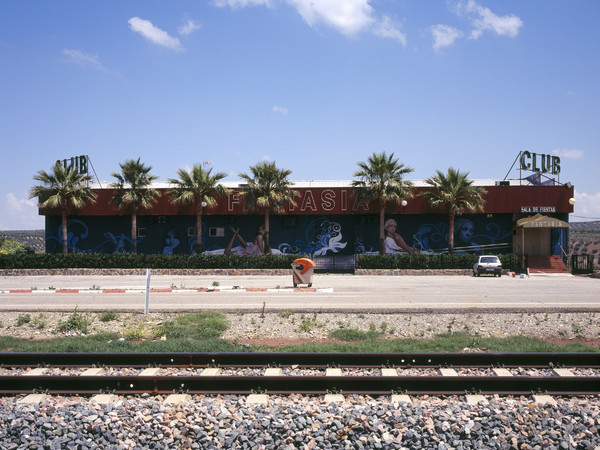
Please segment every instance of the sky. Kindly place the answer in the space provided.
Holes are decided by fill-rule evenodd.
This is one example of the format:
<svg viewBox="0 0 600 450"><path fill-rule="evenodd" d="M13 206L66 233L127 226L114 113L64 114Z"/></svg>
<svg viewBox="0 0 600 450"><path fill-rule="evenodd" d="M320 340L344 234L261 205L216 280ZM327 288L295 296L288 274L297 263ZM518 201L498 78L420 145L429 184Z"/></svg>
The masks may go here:
<svg viewBox="0 0 600 450"><path fill-rule="evenodd" d="M140 157L163 182L176 177L176 171L202 162L228 174L227 181L239 181L239 174L260 161L275 161L279 168L292 170L291 180L351 180L359 163L375 152L390 152L414 171L406 178L419 181L454 166L475 179L519 178L518 163L510 170L520 151L557 156L562 160L559 181L575 185L575 212L570 221L600 220L600 8L597 0L427 0L118 0L62 0L58 1L2 0L0 8L0 230L44 229L44 221L29 193L38 170L50 171L56 160L87 154L100 182L112 182L121 162Z"/></svg>

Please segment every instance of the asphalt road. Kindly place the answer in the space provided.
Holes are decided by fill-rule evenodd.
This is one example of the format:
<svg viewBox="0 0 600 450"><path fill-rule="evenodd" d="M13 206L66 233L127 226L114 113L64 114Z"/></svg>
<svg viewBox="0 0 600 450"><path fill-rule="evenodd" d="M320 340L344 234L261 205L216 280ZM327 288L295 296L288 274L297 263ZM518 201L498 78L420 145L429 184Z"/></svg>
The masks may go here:
<svg viewBox="0 0 600 450"><path fill-rule="evenodd" d="M293 310L300 312L323 311L370 312L491 311L583 311L600 312L600 280L584 277L560 276L532 276L528 278L451 276L368 276L316 274L312 282L316 292L299 292L293 290L291 276L150 276L150 288L174 290L170 292L152 292L149 296L149 308L150 312L217 310L226 312L249 311L270 311ZM123 311L145 311L146 276L99 276L0 276L0 311L72 311L76 306L79 310L96 311L116 310ZM210 288L217 285L221 292L198 292L197 288ZM132 291L125 293L101 293L107 289L126 289ZM78 293L58 293L48 288L78 290ZM10 293L6 291L34 289L31 293ZM249 292L244 289L269 289L269 292Z"/></svg>

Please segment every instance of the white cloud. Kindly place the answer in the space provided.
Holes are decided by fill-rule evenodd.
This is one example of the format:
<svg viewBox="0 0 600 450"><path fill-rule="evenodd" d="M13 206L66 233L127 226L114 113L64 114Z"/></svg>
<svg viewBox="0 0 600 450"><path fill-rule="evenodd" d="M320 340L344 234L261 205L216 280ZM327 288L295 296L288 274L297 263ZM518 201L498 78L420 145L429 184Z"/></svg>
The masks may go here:
<svg viewBox="0 0 600 450"><path fill-rule="evenodd" d="M273 112L278 113L283 115L287 115L288 111L288 108L284 107L277 106L273 106L272 111Z"/></svg>
<svg viewBox="0 0 600 450"><path fill-rule="evenodd" d="M178 28L178 32L180 35L184 35L186 36L191 34L195 31L201 28L202 24L198 22L189 18L185 20L185 23Z"/></svg>
<svg viewBox="0 0 600 450"><path fill-rule="evenodd" d="M273 1L271 0L214 0L213 4L218 7L242 8L249 6L263 6L272 7Z"/></svg>
<svg viewBox="0 0 600 450"><path fill-rule="evenodd" d="M471 15L476 15L472 20L474 29L471 34L471 39L477 39L486 31L493 32L501 36L505 36L514 37L518 35L520 29L523 25L522 21L519 17L512 15L499 16L495 14L488 8L481 6L473 0L470 0L461 2L457 5L456 10L459 14L465 12Z"/></svg>
<svg viewBox="0 0 600 450"><path fill-rule="evenodd" d="M434 40L433 49L437 51L444 47L452 45L456 39L460 38L464 34L459 30L447 25L440 24L431 27L430 30L432 34Z"/></svg>
<svg viewBox="0 0 600 450"><path fill-rule="evenodd" d="M391 18L387 16L383 16L382 20L375 24L373 30L374 34L380 37L395 40L399 42L405 47L407 43L407 38L405 34L400 30L400 25L395 23Z"/></svg>
<svg viewBox="0 0 600 450"><path fill-rule="evenodd" d="M575 191L575 198L576 202L574 206L574 212L575 220L580 219L585 219L598 220L600 217L600 192L590 194L582 192L582 193Z"/></svg>
<svg viewBox="0 0 600 450"><path fill-rule="evenodd" d="M44 228L44 218L38 215L37 201L35 199L19 198L13 193L8 192L4 197L2 216L3 221L0 225L1 229L39 229Z"/></svg>
<svg viewBox="0 0 600 450"><path fill-rule="evenodd" d="M66 61L85 67L90 67L94 69L99 70L103 72L113 74L117 74L117 72L109 70L100 63L97 55L88 54L79 50L69 49L64 48L62 53L68 57Z"/></svg>
<svg viewBox="0 0 600 450"><path fill-rule="evenodd" d="M350 35L355 34L370 27L376 20L372 17L373 9L369 4L369 0L319 0L318 2L313 0L285 0L290 4L295 7L307 24L312 27L321 22L337 30L343 34Z"/></svg>
<svg viewBox="0 0 600 450"><path fill-rule="evenodd" d="M321 24L332 28L345 35L350 36L367 31L383 38L396 40L406 46L406 35L401 31L400 25L384 14L379 21L376 17L375 11L370 4L374 0L236 0L213 0L213 5L220 7L229 7L233 9L254 6L274 7L277 3L285 3L293 7L310 27L315 27Z"/></svg>
<svg viewBox="0 0 600 450"><path fill-rule="evenodd" d="M146 39L153 43L173 50L180 51L183 49L178 38L171 37L167 32L156 27L150 21L142 19L138 17L132 17L128 22L131 29L140 34Z"/></svg>
<svg viewBox="0 0 600 450"><path fill-rule="evenodd" d="M262 161L273 161L273 160L270 155L266 154L265 153L262 157Z"/></svg>
<svg viewBox="0 0 600 450"><path fill-rule="evenodd" d="M556 149L551 152L555 155L566 158L571 158L575 159L583 157L584 153L584 150L576 149Z"/></svg>

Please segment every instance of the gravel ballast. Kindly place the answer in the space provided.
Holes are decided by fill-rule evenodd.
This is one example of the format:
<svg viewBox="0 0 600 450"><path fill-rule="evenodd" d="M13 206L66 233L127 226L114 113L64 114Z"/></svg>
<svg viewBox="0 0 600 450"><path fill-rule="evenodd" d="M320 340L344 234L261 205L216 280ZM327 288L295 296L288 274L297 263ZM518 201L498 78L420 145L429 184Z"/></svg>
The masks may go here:
<svg viewBox="0 0 600 450"><path fill-rule="evenodd" d="M600 445L600 404L587 398L557 399L557 405L540 405L525 397L510 398L490 397L488 404L469 405L460 397L413 397L411 403L392 403L388 397L347 396L343 403L327 403L320 397L296 396L271 396L267 405L249 405L244 396L192 397L189 403L165 406L163 397L145 395L140 398L126 397L114 404L102 405L84 399L52 397L36 405L17 403L14 398L0 398L0 442L3 449L38 448L101 448L112 449L153 448L157 449L176 448L206 449L211 448L277 449L350 448L425 448L429 449L508 448L593 449Z"/></svg>

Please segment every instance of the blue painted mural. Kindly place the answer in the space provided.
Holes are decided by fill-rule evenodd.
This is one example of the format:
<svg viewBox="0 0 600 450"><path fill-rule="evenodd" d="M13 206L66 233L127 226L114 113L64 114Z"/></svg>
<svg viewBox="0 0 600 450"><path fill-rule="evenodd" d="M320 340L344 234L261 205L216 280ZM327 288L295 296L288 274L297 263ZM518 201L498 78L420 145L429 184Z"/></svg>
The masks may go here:
<svg viewBox="0 0 600 450"><path fill-rule="evenodd" d="M273 253L324 255L364 253L378 253L379 231L378 217L371 215L281 215L271 216L271 227L270 240ZM448 250L448 221L445 215L388 215L385 219L389 226L386 247L391 252L417 251L427 253L440 253ZM81 217L68 220L68 247L70 252L126 253L131 251L130 227L130 216L105 216ZM208 215L203 217L202 228L202 249L208 253L232 253L255 254L263 237L260 227L264 219L261 215L227 216ZM138 216L138 229L142 231L137 239L138 252L158 254L190 254L196 250L195 216ZM484 252L503 253L512 251L512 215L495 215L492 219L482 215L463 215L455 221L455 247L457 252L480 253ZM46 252L57 253L62 251L60 216L46 216ZM553 246L558 246L559 236L553 234Z"/></svg>

